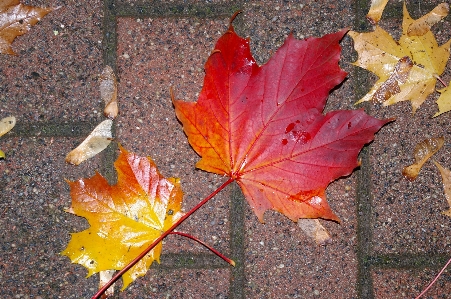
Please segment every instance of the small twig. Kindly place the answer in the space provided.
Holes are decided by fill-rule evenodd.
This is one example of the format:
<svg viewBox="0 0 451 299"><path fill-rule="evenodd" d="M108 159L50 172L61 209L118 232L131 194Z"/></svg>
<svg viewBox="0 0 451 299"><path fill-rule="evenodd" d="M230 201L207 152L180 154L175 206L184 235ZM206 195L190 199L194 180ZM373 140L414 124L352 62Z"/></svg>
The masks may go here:
<svg viewBox="0 0 451 299"><path fill-rule="evenodd" d="M235 262L224 255L212 247L205 243L199 239L193 236L182 232L173 231L169 234L180 235L189 238L199 243L207 248L221 258L233 266L235 266Z"/></svg>
<svg viewBox="0 0 451 299"><path fill-rule="evenodd" d="M445 265L433 280L416 298L414 299L418 299L428 291L436 281L441 275L443 272L451 262L451 259L449 259L447 263Z"/></svg>

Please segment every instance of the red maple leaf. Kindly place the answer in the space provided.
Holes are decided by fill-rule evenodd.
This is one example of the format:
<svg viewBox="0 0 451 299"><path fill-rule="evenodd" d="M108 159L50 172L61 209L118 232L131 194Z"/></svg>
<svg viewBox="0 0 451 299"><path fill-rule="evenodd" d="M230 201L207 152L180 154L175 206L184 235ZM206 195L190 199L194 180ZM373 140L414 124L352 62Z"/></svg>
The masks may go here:
<svg viewBox="0 0 451 299"><path fill-rule="evenodd" d="M363 145L371 141L375 134L388 120L379 120L369 116L362 110L336 111L322 114L329 91L343 80L347 75L338 65L341 50L339 42L347 30L327 35L321 38L311 38L300 41L290 35L282 46L264 66L258 66L250 53L249 40L238 37L231 24L229 29L218 41L206 64L204 84L197 103L174 100L177 117L182 123L191 145L202 158L196 165L199 169L227 176L237 181L257 217L263 222L263 213L269 209L279 211L295 222L300 218L319 218L339 220L330 208L325 198L325 190L329 183L342 176L349 175L358 165L357 156Z"/></svg>

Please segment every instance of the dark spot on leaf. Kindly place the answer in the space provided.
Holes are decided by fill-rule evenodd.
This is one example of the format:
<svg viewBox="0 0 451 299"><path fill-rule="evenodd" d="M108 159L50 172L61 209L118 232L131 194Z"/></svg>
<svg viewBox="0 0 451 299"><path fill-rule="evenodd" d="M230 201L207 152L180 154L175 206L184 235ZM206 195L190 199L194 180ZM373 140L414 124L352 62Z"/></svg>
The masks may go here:
<svg viewBox="0 0 451 299"><path fill-rule="evenodd" d="M295 123L291 123L286 127L285 134L286 134L290 132L294 129L295 125Z"/></svg>

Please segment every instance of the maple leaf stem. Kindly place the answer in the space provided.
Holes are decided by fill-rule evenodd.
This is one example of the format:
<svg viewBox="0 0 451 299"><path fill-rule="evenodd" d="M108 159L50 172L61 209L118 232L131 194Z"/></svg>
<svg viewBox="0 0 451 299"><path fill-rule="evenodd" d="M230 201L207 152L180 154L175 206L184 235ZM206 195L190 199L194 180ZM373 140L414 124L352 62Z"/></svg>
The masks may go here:
<svg viewBox="0 0 451 299"><path fill-rule="evenodd" d="M233 266L235 266L235 262L231 259L230 259L212 247L199 239L191 235L181 232L172 231L170 234L178 235L186 237L191 239L199 243L207 248L225 261Z"/></svg>
<svg viewBox="0 0 451 299"><path fill-rule="evenodd" d="M436 281L441 275L443 272L451 262L451 259L448 260L448 261L438 274L436 276L430 284L414 299L418 299L428 291Z"/></svg>
<svg viewBox="0 0 451 299"><path fill-rule="evenodd" d="M438 80L445 86L443 87L448 87L446 83L441 79L441 77L435 74L433 76Z"/></svg>
<svg viewBox="0 0 451 299"><path fill-rule="evenodd" d="M234 181L234 178L229 178L229 179L189 211L184 215L159 237L150 245L138 256L127 265L123 269L118 272L101 288L98 291L91 299L97 299L114 283L126 272L131 268L138 262L147 254L160 242L185 220L201 207L233 181Z"/></svg>

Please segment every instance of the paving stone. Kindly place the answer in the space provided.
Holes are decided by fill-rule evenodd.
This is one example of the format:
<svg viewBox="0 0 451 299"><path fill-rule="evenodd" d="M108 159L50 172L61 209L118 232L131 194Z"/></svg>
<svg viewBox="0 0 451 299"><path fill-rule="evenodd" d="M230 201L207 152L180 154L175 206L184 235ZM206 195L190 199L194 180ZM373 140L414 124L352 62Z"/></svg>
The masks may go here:
<svg viewBox="0 0 451 299"><path fill-rule="evenodd" d="M61 122L74 121L87 121L101 116L100 94L97 79L103 67L102 58L102 4L101 0L96 0L82 5L77 1L31 1L27 4L36 6L57 7L61 8L48 14L26 34L17 38L12 45L18 56L0 55L0 76L1 86L0 90L1 116L14 115L19 122L32 122L57 121Z"/></svg>
<svg viewBox="0 0 451 299"><path fill-rule="evenodd" d="M71 233L88 228L87 220L63 212L70 204L69 188L62 178L74 179L92 176L96 168L114 182L113 162L117 153L114 145L105 152L78 167L67 165L63 158L103 119L98 80L105 61L115 67L119 80L120 115L115 121L115 140L131 151L153 158L164 176L180 178L185 195L184 210L188 210L222 183L226 178L194 169L198 157L189 145L174 112L169 91L172 86L178 99L195 102L203 84L203 66L216 41L227 29L230 16L239 9L244 10L233 22L238 33L249 38L252 51L259 65L265 63L291 32L298 39L327 34L346 28L360 31L372 29L364 17L371 1L285 1L179 0L158 1L134 0L99 0L84 2L69 0L24 0L27 5L61 7L46 16L27 34L16 39L13 46L18 56L0 55L0 117L14 115L19 119L16 128L0 139L0 148L7 153L7 159L0 161L1 184L0 189L0 298L89 298L97 291L98 275L85 279L87 271L59 254L67 245ZM437 110L435 102L439 94L432 95L413 116L408 101L387 108L367 105L353 106L354 102L366 93L377 77L350 65L357 57L351 38L345 36L342 41L343 53L340 64L349 74L347 80L332 91L324 111L363 108L377 118L397 118L380 130L374 141L362 152L362 167L351 175L331 183L327 190L327 196L332 208L341 219L341 223L322 221L333 237L331 243L321 247L305 236L299 227L284 216L272 211L265 213L265 224L260 224L235 185L229 186L183 224L179 229L193 234L236 260L236 268L229 266L195 242L174 235L165 239L161 265L153 265L148 273L120 294L117 289L113 298L373 298L413 298L424 289L448 258L451 243L449 237L450 219L440 213L449 207L443 193L440 175L431 161L426 164L415 182L409 182L401 176L401 168L413 162L412 153L416 144L428 137L444 136L446 141L450 139L449 114L430 119ZM399 39L402 16L402 1L390 1L380 24ZM416 19L442 1L435 0L412 0L407 2L411 15ZM447 298L451 282L448 270L424 298ZM449 17L432 28L441 44L451 38ZM447 168L451 168L449 141L433 158ZM451 81L451 62L442 77L445 82Z"/></svg>
<svg viewBox="0 0 451 299"><path fill-rule="evenodd" d="M416 145L427 138L444 136L447 141L450 137L447 127L450 117L443 115L435 118L431 118L438 110L435 102L440 94L434 93L421 106L413 116L410 101L400 103L387 107L371 106L371 114L379 118L395 118L395 121L385 126L377 135L371 147L373 210L373 250L378 253L444 253L449 251L451 245L448 230L450 223L449 219L440 213L448 207L444 196L441 176L432 161L436 160L445 167L449 168L451 164L449 157L449 146L445 145L430 161L426 163L416 180L411 182L402 176L402 169L414 162L413 153ZM400 31L400 23L389 20L380 25L392 34ZM447 70L443 76L444 80L448 82L450 74ZM409 10L414 14L417 6L409 6ZM451 66L448 62L447 69ZM370 82L375 82L373 77ZM442 88L437 84L437 89Z"/></svg>
<svg viewBox="0 0 451 299"><path fill-rule="evenodd" d="M170 95L171 86L177 98L189 101L196 101L203 82L203 66L217 39L227 27L227 20L219 21L196 19L134 19L124 18L118 20L118 64L120 115L117 121L118 141L129 150L152 157L163 174L168 177L180 177L184 193L184 208L186 212L224 182L225 178L194 169L199 157L189 145L181 125L176 118ZM184 223L179 230L188 232L198 237L222 251L228 249L228 189L226 189ZM165 248L170 251L190 250L206 252L202 246L193 246L192 242L183 238L175 237L166 243Z"/></svg>
<svg viewBox="0 0 451 299"><path fill-rule="evenodd" d="M23 138L19 137L11 138L3 137L1 143L2 150L6 152L7 159L0 162L0 171L2 178L0 205L0 225L2 229L0 242L2 249L0 253L0 280L2 284L0 291L0 297L9 298L21 294L51 298L56 295L66 298L80 298L79 294L89 294L89 288L95 288L97 282L92 279L85 280L86 270L80 266L72 266L69 259L59 255L70 239L69 233L80 231L87 228L87 220L67 213L63 209L70 207L69 187L64 179L74 180L79 178L92 176L95 169L100 168L101 160L100 156L77 167L65 164L64 157L78 140L59 138Z"/></svg>
<svg viewBox="0 0 451 299"><path fill-rule="evenodd" d="M416 298L427 286L435 277L438 271L437 269L432 270L430 269L398 270L392 269L385 269L381 270L377 270L373 272L375 299L391 298L395 299ZM448 271L445 271L437 281L421 298L432 298L436 299L441 298L449 298L449 290L451 286L451 278Z"/></svg>
<svg viewBox="0 0 451 299"><path fill-rule="evenodd" d="M228 295L228 286L226 282L229 280L229 271L224 269L210 269L206 270L198 269L177 269L175 270L150 270L145 278L140 279L125 291L120 294L119 298L148 298L171 298L184 299L209 298L226 299Z"/></svg>
<svg viewBox="0 0 451 299"><path fill-rule="evenodd" d="M290 298L340 298L342 288L347 290L346 298L357 298L354 286L356 279L355 267L357 262L354 250L356 242L355 236L356 220L354 213L355 205L353 196L355 183L353 178L339 180L329 187L327 194L333 210L343 219L341 224L328 221L321 221L331 234L332 239L331 243L325 246L319 246L303 233L297 225L283 216L275 212L265 212L265 224L261 224L248 208L246 212L246 276L247 280L246 293L246 298Z"/></svg>

